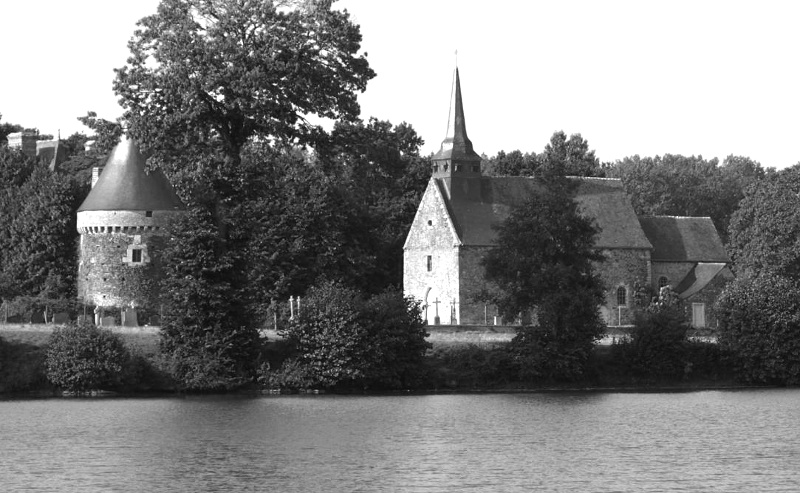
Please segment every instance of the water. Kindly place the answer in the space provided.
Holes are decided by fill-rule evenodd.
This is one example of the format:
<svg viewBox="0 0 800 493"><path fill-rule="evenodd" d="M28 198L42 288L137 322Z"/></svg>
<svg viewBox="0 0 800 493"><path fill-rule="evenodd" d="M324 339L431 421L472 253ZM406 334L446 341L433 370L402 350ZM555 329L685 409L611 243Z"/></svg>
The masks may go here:
<svg viewBox="0 0 800 493"><path fill-rule="evenodd" d="M237 491L421 491L683 491L800 492L800 389L656 394L617 393L393 396L359 396L201 397L145 399L61 399L0 401L0 491L158 492Z"/></svg>

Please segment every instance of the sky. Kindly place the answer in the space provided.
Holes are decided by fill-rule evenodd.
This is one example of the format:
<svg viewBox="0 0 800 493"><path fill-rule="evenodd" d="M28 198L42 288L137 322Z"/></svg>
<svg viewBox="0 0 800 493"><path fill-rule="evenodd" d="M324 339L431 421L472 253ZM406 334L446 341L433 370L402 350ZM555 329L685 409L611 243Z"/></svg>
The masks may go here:
<svg viewBox="0 0 800 493"><path fill-rule="evenodd" d="M631 155L652 156L670 153L723 159L730 154L750 157L766 167L784 168L800 162L800 28L800 1L631 1L407 0L401 1L339 0L334 7L347 10L362 29L362 49L377 75L359 97L363 117L410 123L425 141L422 154L435 153L445 136L453 70L458 63L468 134L477 152L491 156L501 151L541 152L555 130L582 134L601 161L612 162ZM0 87L0 112L3 121L39 128L42 133L89 132L75 119L92 109L105 119L114 119L123 113L112 90L113 70L126 64L128 42L139 18L154 12L159 0L38 0L35 9L20 2L7 2L0 17L0 46L4 48Z"/></svg>

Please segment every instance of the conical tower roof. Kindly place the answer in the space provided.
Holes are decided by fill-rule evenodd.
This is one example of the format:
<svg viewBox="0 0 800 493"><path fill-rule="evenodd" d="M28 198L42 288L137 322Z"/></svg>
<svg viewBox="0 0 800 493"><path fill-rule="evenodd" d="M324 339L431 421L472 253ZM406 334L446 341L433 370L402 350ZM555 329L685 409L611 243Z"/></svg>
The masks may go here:
<svg viewBox="0 0 800 493"><path fill-rule="evenodd" d="M433 160L441 160L446 159L457 160L480 161L480 156L474 151L472 143L467 135L458 68L456 66L454 81L454 89L451 93L450 113L448 119L448 126L446 138L442 143L439 151L433 156Z"/></svg>
<svg viewBox="0 0 800 493"><path fill-rule="evenodd" d="M149 174L145 172L145 160L134 141L123 136L121 142L113 149L97 182L77 212L87 211L152 210L177 210L183 208L183 204L177 196L168 180L161 170L153 170Z"/></svg>

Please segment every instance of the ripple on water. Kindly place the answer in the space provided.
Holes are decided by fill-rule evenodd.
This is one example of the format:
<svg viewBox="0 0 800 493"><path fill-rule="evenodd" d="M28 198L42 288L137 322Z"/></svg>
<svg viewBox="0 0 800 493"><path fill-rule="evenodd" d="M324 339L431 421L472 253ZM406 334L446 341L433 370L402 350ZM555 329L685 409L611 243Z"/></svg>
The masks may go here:
<svg viewBox="0 0 800 493"><path fill-rule="evenodd" d="M551 394L397 396L211 397L148 399L76 399L0 401L0 462L5 470L0 479L1 491L289 491L676 491L800 491L800 432L796 425L800 411L800 390L757 390L740 392L705 392L670 394L557 393Z"/></svg>

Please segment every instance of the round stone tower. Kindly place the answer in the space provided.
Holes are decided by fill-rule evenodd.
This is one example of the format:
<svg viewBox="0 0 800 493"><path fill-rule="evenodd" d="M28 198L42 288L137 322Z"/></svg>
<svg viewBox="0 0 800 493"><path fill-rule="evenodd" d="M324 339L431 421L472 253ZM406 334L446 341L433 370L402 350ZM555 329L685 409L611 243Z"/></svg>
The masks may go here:
<svg viewBox="0 0 800 493"><path fill-rule="evenodd" d="M146 172L144 159L134 141L123 137L121 142L115 147L92 189L78 210L77 226L80 237L78 292L85 302L101 308L134 309L141 306L157 311L158 287L161 274L160 250L166 240L164 227L172 217L182 212L183 206L166 177L160 170Z"/></svg>

